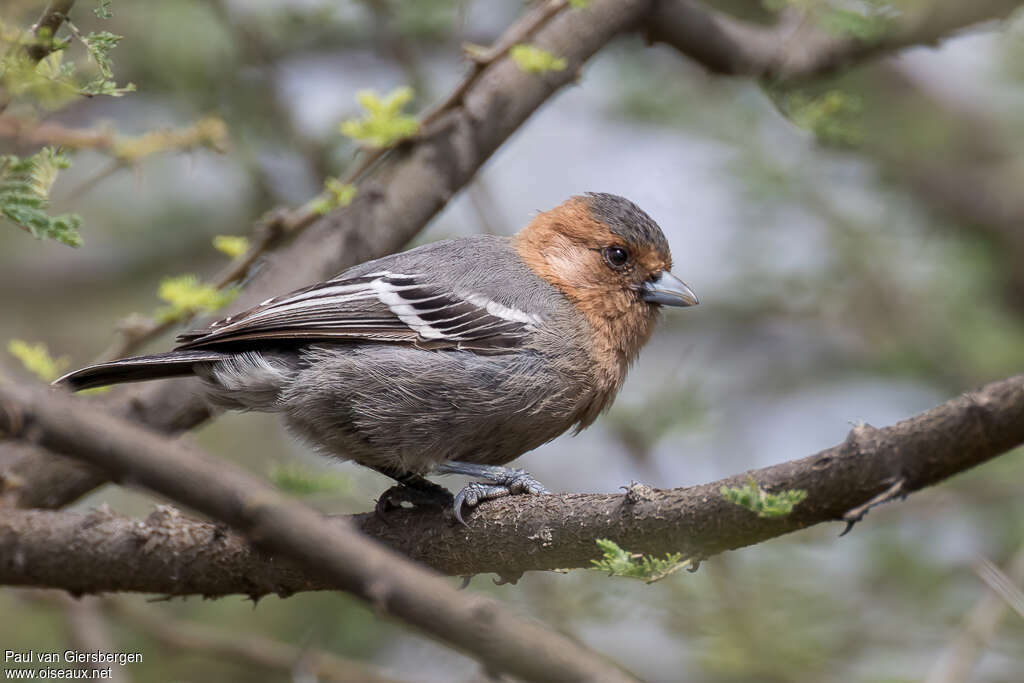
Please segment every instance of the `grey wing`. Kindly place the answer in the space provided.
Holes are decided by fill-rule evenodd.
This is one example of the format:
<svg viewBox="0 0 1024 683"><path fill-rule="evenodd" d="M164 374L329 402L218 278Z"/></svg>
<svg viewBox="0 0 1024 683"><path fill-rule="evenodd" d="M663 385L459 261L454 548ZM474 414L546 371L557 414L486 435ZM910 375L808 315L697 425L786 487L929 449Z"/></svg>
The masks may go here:
<svg viewBox="0 0 1024 683"><path fill-rule="evenodd" d="M456 291L418 275L381 271L359 276L337 278L283 296L270 299L251 309L215 322L209 328L180 335L181 349L209 347L231 342L269 340L340 340L344 339L413 344L433 348L456 348L495 353L505 352L519 347L542 322L539 316L500 304L479 293L468 291Z"/></svg>

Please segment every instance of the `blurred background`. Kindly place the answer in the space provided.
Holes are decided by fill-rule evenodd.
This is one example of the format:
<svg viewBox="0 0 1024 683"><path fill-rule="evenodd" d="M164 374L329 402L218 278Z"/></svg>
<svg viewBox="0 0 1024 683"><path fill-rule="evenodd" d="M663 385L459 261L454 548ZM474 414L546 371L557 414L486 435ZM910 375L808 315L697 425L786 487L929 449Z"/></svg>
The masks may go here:
<svg viewBox="0 0 1024 683"><path fill-rule="evenodd" d="M588 64L578 84L563 91L523 126L415 242L483 232L507 234L574 193L606 190L633 199L660 223L672 244L677 274L701 297L701 307L667 313L610 413L577 438L561 437L518 461L552 490L614 492L634 479L658 487L687 486L813 453L842 441L857 420L884 426L1024 367L1024 23L1017 18L781 93L747 80L714 77L666 47L649 47L637 36L619 39ZM114 2L112 19L98 19L84 1L71 16L81 32L107 30L125 37L112 53L116 83L138 86L122 97L75 98L44 114L47 120L75 129L111 129L124 136L190 129L214 116L225 126L224 136L123 161L103 150L78 152L52 188L53 211L81 214L83 246L73 249L0 224L0 341L42 342L70 367L88 363L117 341L117 328L129 315L159 310L161 280L190 272L208 280L228 262L210 243L216 235L244 235L273 207L301 205L352 164L357 146L339 133L338 122L361 115L355 92L412 87L414 112L442 98L464 71L461 43L490 44L524 9L516 0L326 1L163 0L159 3ZM837 539L842 525L823 526L709 560L695 575L683 572L651 585L590 571L526 574L516 586L494 586L489 576L474 577L468 590L486 592L600 650L651 681L917 681L963 657L960 641L988 590L971 568L977 557L1024 566L1024 453L1017 451L900 503L874 510L850 535ZM116 598L162 619L201 624L240 638L256 634L362 661L407 681L478 680L479 665L371 612L343 594L305 594L283 599L146 602L142 595ZM261 473L328 512L366 511L389 482L374 473L317 458L267 416L230 414L194 434L206 449ZM140 620L100 607L115 649L144 651L147 663L126 670L136 681L310 680L240 660L184 650ZM61 603L2 588L0 642L8 649L64 649L70 612ZM1024 669L1024 620L1013 613L982 639L969 681L1019 681ZM125 514L148 515L153 499L107 486L76 504L80 510L106 503ZM6 29L31 26L42 3L14 0L0 10ZM732 1L725 9L751 21L771 22L781 2ZM863 14L893 5L850 3ZM171 333L146 348L167 348Z"/></svg>

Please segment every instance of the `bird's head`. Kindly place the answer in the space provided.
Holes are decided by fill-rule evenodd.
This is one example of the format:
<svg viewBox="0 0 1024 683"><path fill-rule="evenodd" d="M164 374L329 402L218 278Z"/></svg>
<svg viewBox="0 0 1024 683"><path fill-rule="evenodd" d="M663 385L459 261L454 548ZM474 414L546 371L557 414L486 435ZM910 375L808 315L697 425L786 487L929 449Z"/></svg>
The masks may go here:
<svg viewBox="0 0 1024 683"><path fill-rule="evenodd" d="M537 274L560 290L588 319L604 363L621 375L650 335L659 309L663 306L695 306L699 301L688 286L670 272L672 258L666 238L655 221L631 201L613 194L590 193L571 198L552 210L538 214L512 241L522 260Z"/></svg>
<svg viewBox="0 0 1024 683"><path fill-rule="evenodd" d="M645 315L662 306L694 306L699 301L687 285L671 274L672 256L665 236L653 219L631 201L616 195L601 193L589 193L570 199L552 210L540 214L516 236L515 243L521 257L534 271L557 287L571 300L586 311L606 317L617 317L622 314Z"/></svg>

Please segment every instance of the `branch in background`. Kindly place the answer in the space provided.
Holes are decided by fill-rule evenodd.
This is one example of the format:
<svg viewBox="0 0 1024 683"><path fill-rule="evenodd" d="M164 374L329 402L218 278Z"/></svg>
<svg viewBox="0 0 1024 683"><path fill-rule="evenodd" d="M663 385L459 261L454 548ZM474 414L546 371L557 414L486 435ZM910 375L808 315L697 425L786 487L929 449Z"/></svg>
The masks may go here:
<svg viewBox="0 0 1024 683"><path fill-rule="evenodd" d="M491 672L509 673L525 680L636 681L607 659L538 624L513 616L492 600L456 590L445 579L370 540L348 523L327 520L314 510L279 493L261 479L238 468L197 453L181 444L112 416L82 400L76 400L51 390L2 385L0 389L0 429L11 436L24 436L56 452L66 453L96 466L113 478L146 488L231 525L275 561L292 561L308 576L352 593L374 608L419 628L422 632L479 659ZM24 557L5 552L6 564L24 567ZM136 546L137 553L144 554L147 546Z"/></svg>
<svg viewBox="0 0 1024 683"><path fill-rule="evenodd" d="M227 635L223 629L209 627L196 622L175 619L160 613L162 607L138 605L136 600L87 597L70 598L67 594L55 591L24 590L15 594L20 600L57 608L66 614L70 632L69 638L80 651L117 652L106 634L106 617L128 624L170 651L209 655L271 670L310 676L316 679L341 683L399 683L396 679L385 676L362 662L343 658L328 652L298 647L253 633ZM114 681L128 682L125 669L113 668ZM109 513L96 511L101 518ZM154 514L171 510L166 507Z"/></svg>
<svg viewBox="0 0 1024 683"><path fill-rule="evenodd" d="M25 601L53 606L60 610L65 621L68 642L80 651L91 652L117 652L110 634L107 621L98 608L98 601L91 599L73 599L63 593L35 591L24 591L16 596ZM83 664L77 668L88 671L91 677L104 678L100 672L109 668L110 676L104 679L119 683L130 683L132 679L124 667L108 667L106 663L93 662Z"/></svg>
<svg viewBox="0 0 1024 683"><path fill-rule="evenodd" d="M31 29L37 41L26 47L26 51L30 58L37 62L45 58L54 50L53 39L57 31L67 18L75 0L50 0L39 19Z"/></svg>
<svg viewBox="0 0 1024 683"><path fill-rule="evenodd" d="M864 40L854 36L832 34L797 16L774 27L765 27L740 21L712 10L696 0L659 0L647 21L648 38L653 41L667 43L714 73L759 78L777 82L804 80L824 75L915 45L932 45L966 27L986 21L1005 18L1023 3L1018 0L940 0L918 3L907 9L876 40Z"/></svg>
<svg viewBox="0 0 1024 683"><path fill-rule="evenodd" d="M224 629L206 626L197 622L170 619L153 607L146 607L121 599L106 599L99 602L103 611L131 624L171 652L187 652L191 654L205 654L222 659L233 660L245 666L256 666L269 670L293 674L293 678L342 683L399 683L396 679L384 675L361 662L340 657L325 651L297 647L253 633L227 634Z"/></svg>
<svg viewBox="0 0 1024 683"><path fill-rule="evenodd" d="M385 522L372 513L350 518L363 532L411 558L452 576L492 572L511 578L529 570L587 567L600 553L594 539L608 538L627 550L658 557L679 552L683 557L702 559L828 521L856 522L870 507L891 498L894 490L901 496L939 482L1024 443L1024 374L987 386L882 430L865 425L853 429L845 442L807 458L771 466L692 488L655 490L635 484L625 495L591 494L516 496L479 505L469 518L470 528L454 525L435 510L395 510ZM21 563L0 563L0 583L64 588L73 592L126 590L172 594L220 595L239 592L254 595L343 587L347 584L298 570L295 565L259 555L240 538L208 523L186 519L171 509L160 508L142 523L101 510L88 514L7 510L0 513L0 544L6 557L22 557ZM60 418L80 405L58 396L47 406L43 392L0 387L0 415L22 416L41 442L97 452L172 449L169 443L147 433L148 446L130 436L139 430L105 417L110 427L102 432L86 415L95 411L83 406L76 425ZM742 487L752 477L765 491L801 490L807 496L786 516L763 517L724 498L722 487ZM348 530L346 519L336 518L330 523ZM125 476L134 479L130 463L125 463ZM215 495L203 489L194 495Z"/></svg>
<svg viewBox="0 0 1024 683"><path fill-rule="evenodd" d="M984 594L965 615L960 631L949 645L944 656L938 658L925 679L925 683L964 683L972 679L972 673L977 662L992 640L1000 623L1008 611L1008 603L994 590L986 590ZM1015 553L1008 564L1006 574L1017 585L1024 585L1024 547Z"/></svg>
<svg viewBox="0 0 1024 683"><path fill-rule="evenodd" d="M584 63L615 36L638 25L650 5L646 0L592 0L586 9L560 12L539 24L537 16L548 12L548 2L528 12L495 43L499 46L515 44L511 39L531 34L531 43L567 60L567 69L540 75L523 73L509 57L498 58L458 86L459 98L447 97L458 105L436 107L422 119L429 122L416 137L393 150L389 159L375 167L376 173L360 183L359 193L351 206L322 216L301 212L291 215L295 228L287 236L302 232L291 245L264 261L232 308L239 311L264 299L333 276L346 267L399 250L409 242L448 201L471 180L477 170L515 130L560 88L573 81ZM16 490L0 491L0 500L6 505L60 507L101 485L107 480L95 470L84 475L79 467L71 470L40 450L35 457L18 457L15 464L0 444L0 470L5 478L22 482ZM124 388L101 397L112 413L165 433L175 433L195 427L211 416L191 381L154 384L143 388ZM242 264L259 259L263 252L243 256ZM51 485L45 491L37 484L44 479Z"/></svg>

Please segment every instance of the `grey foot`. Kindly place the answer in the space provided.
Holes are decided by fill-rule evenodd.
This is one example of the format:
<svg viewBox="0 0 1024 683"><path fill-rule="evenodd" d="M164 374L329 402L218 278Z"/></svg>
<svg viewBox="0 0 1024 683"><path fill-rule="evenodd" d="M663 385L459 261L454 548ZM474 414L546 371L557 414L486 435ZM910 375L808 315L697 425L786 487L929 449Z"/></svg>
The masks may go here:
<svg viewBox="0 0 1024 683"><path fill-rule="evenodd" d="M438 465L437 472L445 474L462 474L479 477L488 480L484 482L473 482L466 485L455 497L453 503L453 515L463 526L468 526L462 516L463 506L474 507L483 501L515 494L550 494L549 490L523 470L467 463L448 462Z"/></svg>

